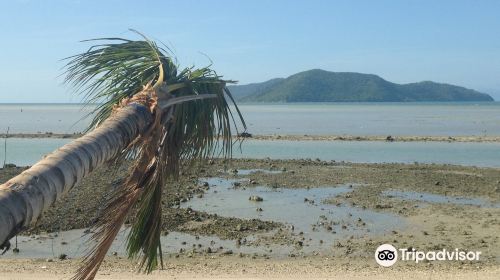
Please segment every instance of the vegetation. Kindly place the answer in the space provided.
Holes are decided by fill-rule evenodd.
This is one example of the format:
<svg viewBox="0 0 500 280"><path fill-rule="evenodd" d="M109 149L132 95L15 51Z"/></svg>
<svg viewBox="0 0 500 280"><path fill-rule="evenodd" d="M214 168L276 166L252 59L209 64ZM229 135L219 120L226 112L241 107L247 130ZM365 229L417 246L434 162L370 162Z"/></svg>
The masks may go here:
<svg viewBox="0 0 500 280"><path fill-rule="evenodd" d="M167 50L141 35L143 40L135 41L118 38L97 39L97 44L84 53L68 58L66 81L84 95L86 101L103 103L96 110L94 119L86 135L62 147L19 175L0 186L0 212L0 247L8 247L8 239L37 221L42 213L60 197L75 186L95 168L111 161L121 164L130 159L134 162L124 183L111 193L102 213L94 226L90 253L73 279L93 279L114 239L132 208L137 208L137 213L128 238L127 247L129 258L141 257L140 268L149 273L160 264L162 256L160 238L162 221L161 203L165 185L177 180L181 163L189 166L196 161L212 157L216 155L231 157L233 128L236 124L228 102L235 103L225 84L232 81L224 80L208 67L198 69L190 68L179 70ZM245 126L242 116L235 105L236 118Z"/></svg>
<svg viewBox="0 0 500 280"><path fill-rule="evenodd" d="M343 72L330 72L316 69L298 73L285 79L274 79L263 83L237 86L230 86L230 90L238 100L246 102L401 102L424 101L494 101L489 95L454 85L442 84L427 81L423 82L406 84L397 84L389 82L375 75Z"/></svg>

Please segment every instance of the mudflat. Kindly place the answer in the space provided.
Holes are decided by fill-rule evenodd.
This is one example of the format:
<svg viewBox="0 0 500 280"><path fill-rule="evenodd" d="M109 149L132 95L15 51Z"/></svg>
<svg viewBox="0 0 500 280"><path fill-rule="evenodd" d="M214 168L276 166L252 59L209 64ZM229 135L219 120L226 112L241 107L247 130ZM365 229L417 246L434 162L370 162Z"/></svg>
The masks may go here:
<svg viewBox="0 0 500 280"><path fill-rule="evenodd" d="M342 162L311 160L260 160L242 159L233 161L213 160L184 170L180 181L166 185L164 193L164 236L170 240L164 251L167 269L146 277L134 274L134 262L125 259L125 252L118 251L109 256L99 275L100 279L142 278L155 279L167 276L178 279L197 278L235 278L239 279L284 278L308 278L399 279L411 272L412 278L494 279L500 271L500 169L430 164L357 164ZM60 239L67 230L84 229L90 227L97 217L105 196L110 190L119 187L127 168L110 167L97 170L47 212L37 226L25 232L25 248ZM18 256L10 251L0 258L0 275L7 279L51 279L57 273L72 274L79 262L80 255L72 255L71 243L82 243L78 238L56 248L67 255L66 260L59 260L58 255L36 258L21 250ZM481 251L481 258L476 261L398 261L392 268L379 267L374 258L376 247L389 242L396 247L428 251L451 250ZM0 170L0 181L5 181L24 169L12 167ZM306 211L304 217L295 214L294 210ZM132 214L126 224L134 222Z"/></svg>

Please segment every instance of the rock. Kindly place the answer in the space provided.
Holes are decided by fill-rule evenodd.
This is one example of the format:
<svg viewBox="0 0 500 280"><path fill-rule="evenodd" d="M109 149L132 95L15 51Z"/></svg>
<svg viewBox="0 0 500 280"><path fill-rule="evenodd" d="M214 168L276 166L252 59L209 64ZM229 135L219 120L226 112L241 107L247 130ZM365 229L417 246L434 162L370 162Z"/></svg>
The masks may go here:
<svg viewBox="0 0 500 280"><path fill-rule="evenodd" d="M59 260L63 260L67 259L67 255L63 253L59 255L58 258Z"/></svg>
<svg viewBox="0 0 500 280"><path fill-rule="evenodd" d="M209 185L209 183L205 181L205 182L202 183L203 188L204 187L208 187Z"/></svg>
<svg viewBox="0 0 500 280"><path fill-rule="evenodd" d="M117 256L118 254L116 251L112 253L113 256Z"/></svg>
<svg viewBox="0 0 500 280"><path fill-rule="evenodd" d="M205 253L210 254L212 253L212 251L211 247L207 247L205 250Z"/></svg>
<svg viewBox="0 0 500 280"><path fill-rule="evenodd" d="M253 195L255 196L250 196L249 199L251 201L259 202L263 201L263 198L259 196Z"/></svg>
<svg viewBox="0 0 500 280"><path fill-rule="evenodd" d="M375 207L377 209L388 209L393 207L392 205L386 204L376 204Z"/></svg>
<svg viewBox="0 0 500 280"><path fill-rule="evenodd" d="M16 254L20 252L21 251L17 248L15 248L12 250L14 254L15 252Z"/></svg>
<svg viewBox="0 0 500 280"><path fill-rule="evenodd" d="M241 183L237 181L235 182L234 182L231 184L235 187L237 187L241 186Z"/></svg>
<svg viewBox="0 0 500 280"><path fill-rule="evenodd" d="M390 135L386 137L386 141L393 142L395 139Z"/></svg>
<svg viewBox="0 0 500 280"><path fill-rule="evenodd" d="M53 259L48 258L47 260L46 258L46 262L53 262Z"/></svg>
<svg viewBox="0 0 500 280"><path fill-rule="evenodd" d="M239 231L245 231L247 228L243 225L239 224L236 226L236 230Z"/></svg>
<svg viewBox="0 0 500 280"><path fill-rule="evenodd" d="M284 167L282 168L281 169L282 172L286 172L288 170Z"/></svg>
<svg viewBox="0 0 500 280"><path fill-rule="evenodd" d="M437 186L439 186L441 183L438 181L436 181L435 184Z"/></svg>
<svg viewBox="0 0 500 280"><path fill-rule="evenodd" d="M263 211L263 209L259 207L260 208L256 208L256 211L261 212Z"/></svg>
<svg viewBox="0 0 500 280"><path fill-rule="evenodd" d="M222 255L232 255L233 253L233 251L231 250L227 250L223 252Z"/></svg>
<svg viewBox="0 0 500 280"><path fill-rule="evenodd" d="M238 133L237 135L238 137L247 138L251 138L252 136L252 134L247 132L241 132L243 133Z"/></svg>

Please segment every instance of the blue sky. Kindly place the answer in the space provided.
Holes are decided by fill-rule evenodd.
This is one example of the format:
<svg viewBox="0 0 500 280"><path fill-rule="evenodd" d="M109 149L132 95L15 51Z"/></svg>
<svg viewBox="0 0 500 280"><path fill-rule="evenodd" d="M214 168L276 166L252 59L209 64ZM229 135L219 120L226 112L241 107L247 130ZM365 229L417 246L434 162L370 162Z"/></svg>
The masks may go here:
<svg viewBox="0 0 500 280"><path fill-rule="evenodd" d="M198 65L203 66L209 63L207 56L214 61L213 67L226 78L237 80L242 84L263 81L276 77L285 77L294 73L314 68L336 71L346 71L376 74L392 82L404 83L430 80L460 85L489 93L500 101L500 1L448 1L444 0L420 1L399 0L391 1L326 1L215 0L207 1L138 1L114 0L108 1L0 0L0 102L78 102L81 98L71 93L71 89L62 85L60 76L63 63L60 59L86 50L87 45L78 41L85 39L115 36L134 38L127 28L138 29L153 38L164 42L171 47L182 66Z"/></svg>

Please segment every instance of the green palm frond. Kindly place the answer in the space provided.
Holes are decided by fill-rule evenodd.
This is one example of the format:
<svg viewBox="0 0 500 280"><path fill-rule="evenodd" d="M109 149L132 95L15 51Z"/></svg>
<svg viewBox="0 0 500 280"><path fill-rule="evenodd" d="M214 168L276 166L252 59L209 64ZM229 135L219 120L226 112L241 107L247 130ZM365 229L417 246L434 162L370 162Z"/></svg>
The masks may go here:
<svg viewBox="0 0 500 280"><path fill-rule="evenodd" d="M90 130L98 125L110 115L112 108L125 98L130 97L142 90L144 86L150 83L160 82L160 68L166 77L175 77L177 69L171 58L162 53L166 51L159 47L153 42L147 39L143 41L135 41L119 38L102 38L83 41L85 42L98 41L103 43L91 46L87 52L66 58L70 62L66 63L65 82L71 85L77 93L82 94L85 103L96 103L100 104L91 114L95 115L88 130Z"/></svg>
<svg viewBox="0 0 500 280"><path fill-rule="evenodd" d="M232 150L232 137L237 120L246 128L242 115L226 87L227 83L234 82L225 80L209 67L196 69L191 67L179 71L168 52L141 34L143 40L135 41L119 38L105 38L93 40L99 42L86 52L68 58L65 81L74 87L76 91L84 96L84 100L89 103L100 103L95 110L89 130L95 128L112 114L113 110L125 100L145 91L153 91L159 100L165 97L166 103L159 102L152 113L157 117L151 133L142 137L137 143L125 151L120 156L135 159L135 164L124 186L113 194L96 226L97 231L93 238L99 242L92 250L92 255L85 259L86 264L80 269L74 279L93 279L104 256L130 209L137 207L136 221L132 226L127 242L128 257L135 258L142 254L141 268L150 273L158 264L158 259L161 255L160 233L161 229L161 199L163 187L177 178L181 164L218 156L230 157ZM231 104L235 107L235 115L231 110Z"/></svg>

